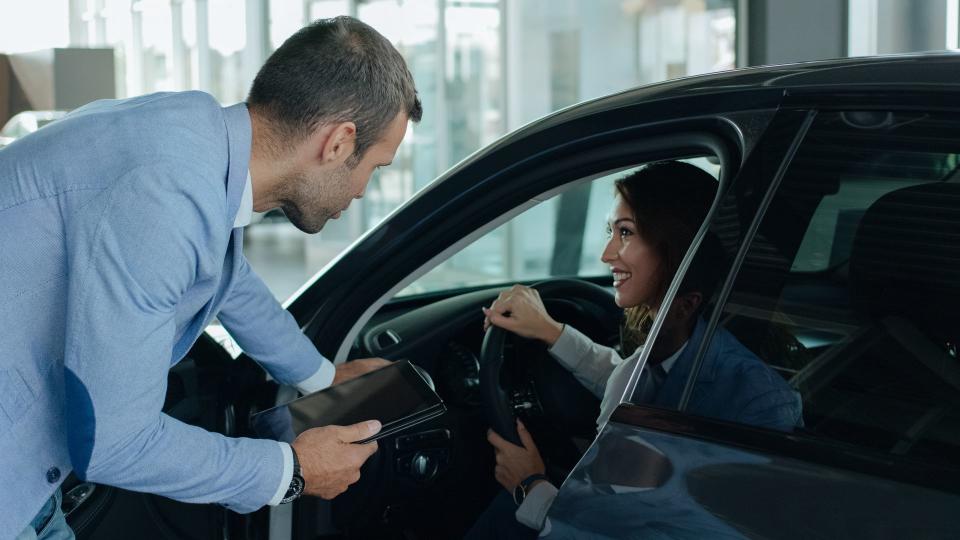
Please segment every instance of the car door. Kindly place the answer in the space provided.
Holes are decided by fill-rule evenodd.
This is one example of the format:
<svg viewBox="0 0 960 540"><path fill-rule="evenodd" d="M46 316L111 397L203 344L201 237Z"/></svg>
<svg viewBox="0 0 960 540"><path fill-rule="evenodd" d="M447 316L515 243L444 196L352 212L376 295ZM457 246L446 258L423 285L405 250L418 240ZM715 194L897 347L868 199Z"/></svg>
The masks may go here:
<svg viewBox="0 0 960 540"><path fill-rule="evenodd" d="M392 350L403 350L404 344L394 347L396 339L386 334L382 343L378 336L357 344L369 320L380 322L405 311L440 298L405 298L391 302L396 294L455 253L511 217L578 183L627 167L656 160L708 155L717 159L730 174L739 169L745 149L751 147L768 122L783 93L773 89L735 99L729 97L722 111L717 112L718 102L700 98L656 103L625 103L619 97L609 109L598 104L545 121L496 144L463 163L397 211L329 266L289 307L323 354L341 361L370 350L391 358ZM299 501L300 515L331 516L330 507L320 500ZM332 518L309 532L329 534L344 526L335 501ZM370 504L381 493L361 484L372 475L365 472L355 490ZM391 517L391 512L373 511L371 505L363 523L371 526ZM445 505L454 505L458 499L448 496L436 496L433 513L445 514ZM292 528L300 531L296 517ZM599 236L603 224L596 225ZM484 470L489 481L493 474ZM352 496L349 490L342 500Z"/></svg>
<svg viewBox="0 0 960 540"><path fill-rule="evenodd" d="M737 254L721 272L725 285L704 317L708 329L698 347L698 357L676 410L637 403L622 404L563 486L551 510L544 533L547 538L952 538L960 534L954 511L960 506L960 429L960 367L956 351L960 278L960 186L956 183L960 161L959 117L944 95L901 92L895 95L803 95L789 100L718 205L709 227ZM718 420L721 410L694 410L697 397L713 391L716 383L697 377L710 364L712 335L729 335L784 379L803 401L803 423L785 432L756 427L749 418Z"/></svg>

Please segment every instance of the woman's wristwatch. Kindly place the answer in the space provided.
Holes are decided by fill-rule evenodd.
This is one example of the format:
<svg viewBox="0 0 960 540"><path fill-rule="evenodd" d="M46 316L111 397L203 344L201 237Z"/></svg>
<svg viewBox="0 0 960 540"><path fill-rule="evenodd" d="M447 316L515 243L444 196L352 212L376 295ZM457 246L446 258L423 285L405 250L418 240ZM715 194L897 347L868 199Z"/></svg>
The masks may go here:
<svg viewBox="0 0 960 540"><path fill-rule="evenodd" d="M293 459L293 473L289 487L284 497L280 502L282 504L287 504L299 498L302 494L305 486L305 482L303 478L299 461L295 450L291 444L290 448Z"/></svg>
<svg viewBox="0 0 960 540"><path fill-rule="evenodd" d="M547 476L543 474L533 474L523 480L514 488L513 495L514 500L517 505L521 505L528 494L531 487L537 480L548 480Z"/></svg>

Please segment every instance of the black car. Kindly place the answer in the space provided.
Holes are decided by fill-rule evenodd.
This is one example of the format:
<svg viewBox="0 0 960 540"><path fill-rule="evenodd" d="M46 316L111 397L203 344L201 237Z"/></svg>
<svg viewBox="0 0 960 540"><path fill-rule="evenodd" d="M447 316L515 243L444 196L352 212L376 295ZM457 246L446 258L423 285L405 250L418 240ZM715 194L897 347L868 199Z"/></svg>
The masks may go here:
<svg viewBox="0 0 960 540"><path fill-rule="evenodd" d="M379 453L365 465L360 482L332 502L311 499L242 516L213 505L191 505L99 486L80 485L65 497L79 538L381 538L460 538L500 488L492 477L492 448L484 441L488 425L509 426L515 413L527 422L561 491L549 514L550 538L960 538L960 279L960 55L932 54L831 61L748 69L671 81L624 92L565 109L510 134L455 166L366 234L303 288L287 307L322 353L338 362L371 356L410 360L428 372L449 410L443 417L381 442ZM722 241L728 263L715 269L723 285L705 310L706 336L723 327L782 376L802 397L805 425L787 434L688 414L685 399L677 411L624 402L596 434L597 400L537 345L507 336L484 340L481 309L516 279L539 287L551 313L602 343L616 345L621 314L612 301L609 271L597 261L612 178L648 162L684 159L716 174L720 194L667 295L671 295L708 229ZM206 337L170 372L166 411L179 419L230 435L249 436L248 415L294 397L291 388L279 388L247 357L234 358ZM531 223L548 224L518 246L503 242L504 229ZM685 396L697 392L692 375Z"/></svg>

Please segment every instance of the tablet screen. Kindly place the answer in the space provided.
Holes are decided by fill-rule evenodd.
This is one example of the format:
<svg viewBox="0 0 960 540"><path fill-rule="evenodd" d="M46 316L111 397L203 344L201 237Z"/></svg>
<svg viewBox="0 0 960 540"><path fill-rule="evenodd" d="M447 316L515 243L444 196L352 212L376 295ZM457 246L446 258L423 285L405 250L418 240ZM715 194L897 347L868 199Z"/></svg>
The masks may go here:
<svg viewBox="0 0 960 540"><path fill-rule="evenodd" d="M252 420L255 431L260 435L278 440L289 442L306 429L328 425L350 425L358 422L375 419L380 421L383 426L382 431L386 432L392 425L433 409L443 403L408 361L398 361L391 365L338 385L333 386L255 415Z"/></svg>

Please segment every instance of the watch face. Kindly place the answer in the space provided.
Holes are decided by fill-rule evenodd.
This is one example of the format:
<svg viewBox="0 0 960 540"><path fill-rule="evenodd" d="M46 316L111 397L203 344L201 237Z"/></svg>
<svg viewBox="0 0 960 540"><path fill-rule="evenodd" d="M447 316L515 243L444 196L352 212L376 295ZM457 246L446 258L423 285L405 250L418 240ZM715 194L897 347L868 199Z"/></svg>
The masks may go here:
<svg viewBox="0 0 960 540"><path fill-rule="evenodd" d="M281 501L281 504L285 504L297 499L302 494L304 487L304 481L301 475L293 475L290 485L284 497Z"/></svg>
<svg viewBox="0 0 960 540"><path fill-rule="evenodd" d="M523 501L525 497L525 491L522 485L517 485L513 491L513 496L515 503L519 506Z"/></svg>

